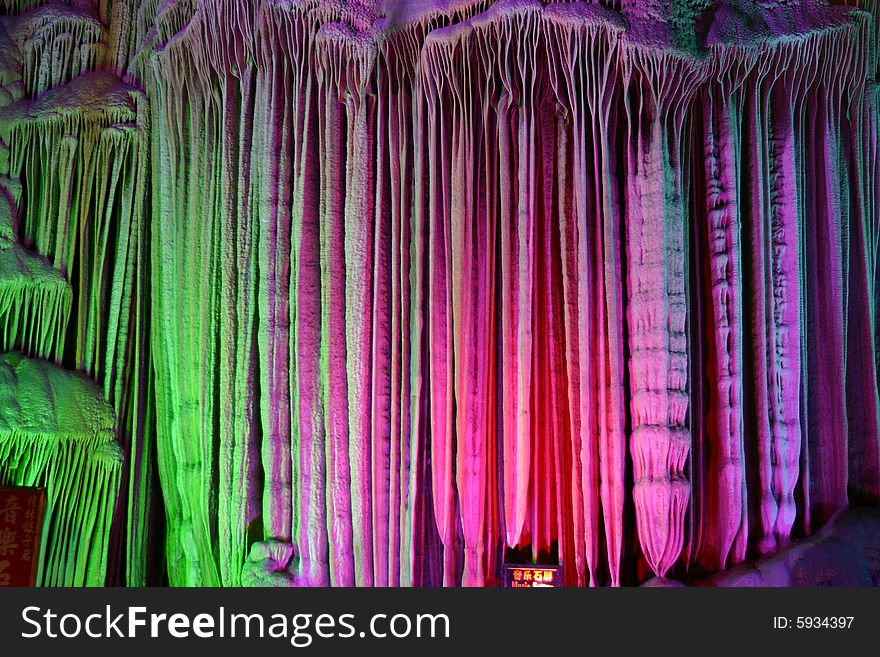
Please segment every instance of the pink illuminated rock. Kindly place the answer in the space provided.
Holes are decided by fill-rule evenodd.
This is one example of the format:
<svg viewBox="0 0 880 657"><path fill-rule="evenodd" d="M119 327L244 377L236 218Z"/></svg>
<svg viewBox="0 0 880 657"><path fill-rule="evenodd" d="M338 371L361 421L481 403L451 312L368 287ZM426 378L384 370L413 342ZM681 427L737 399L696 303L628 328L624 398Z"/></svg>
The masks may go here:
<svg viewBox="0 0 880 657"><path fill-rule="evenodd" d="M248 501L220 526L239 534L219 558L234 582L246 523L261 517L267 539L293 543L312 581L342 584L439 582L450 585L492 583L501 550L554 551L569 568L569 584L616 584L633 554L627 528L634 516L642 555L659 576L692 564L715 570L781 544L841 503L838 445L821 418L863 417L844 397L842 324L815 324L809 314L827 306L839 318L844 260L832 219L839 211L832 181L843 175L813 157L839 147L816 128L857 97L851 87L816 82L834 60L858 86L867 78L867 14L819 4L585 3L505 2L398 3L258 2L253 29L231 7L206 3L193 13L168 7L156 17L160 68L153 84L159 152L183 162L194 147L177 129L184 114L238 154L239 210L206 214L257 234L234 262L221 257L198 269L199 289L212 289L212 271L260 271L253 288L238 279L250 311L211 330L246 337L255 325L259 359L229 372L236 390L250 390L255 366L261 379L259 407L241 405L242 396L221 395L262 437L245 432L239 466L230 462L229 482ZM190 225L191 203L158 178L169 199L158 226ZM802 374L821 350L833 376L823 389ZM156 300L166 316L189 312L186 294ZM252 480L249 450L258 446L265 487ZM855 273L846 287L872 299L867 276ZM803 114L809 94L824 100L827 114ZM876 438L876 401L859 425ZM184 93L207 101L186 111L175 101ZM232 106L247 121L223 122L233 99L253 98ZM828 263L831 276L811 279L813 263ZM197 178L211 176L212 162L196 159ZM223 33L221 46L206 50L204 34ZM876 394L873 368L858 377ZM227 104L209 111L218 92ZM834 468L816 471L813 458Z"/></svg>

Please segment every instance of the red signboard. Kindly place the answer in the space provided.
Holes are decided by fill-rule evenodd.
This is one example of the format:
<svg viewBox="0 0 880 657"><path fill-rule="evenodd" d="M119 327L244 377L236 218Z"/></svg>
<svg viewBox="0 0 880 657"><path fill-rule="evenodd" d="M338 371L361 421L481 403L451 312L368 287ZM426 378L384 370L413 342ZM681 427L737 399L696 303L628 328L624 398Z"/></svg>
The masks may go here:
<svg viewBox="0 0 880 657"><path fill-rule="evenodd" d="M13 586L35 586L46 500L45 490L38 488L12 487L0 486L0 587Z"/></svg>
<svg viewBox="0 0 880 657"><path fill-rule="evenodd" d="M557 565L551 566L517 565L505 564L503 582L505 588L550 588L563 586L562 579L562 567Z"/></svg>

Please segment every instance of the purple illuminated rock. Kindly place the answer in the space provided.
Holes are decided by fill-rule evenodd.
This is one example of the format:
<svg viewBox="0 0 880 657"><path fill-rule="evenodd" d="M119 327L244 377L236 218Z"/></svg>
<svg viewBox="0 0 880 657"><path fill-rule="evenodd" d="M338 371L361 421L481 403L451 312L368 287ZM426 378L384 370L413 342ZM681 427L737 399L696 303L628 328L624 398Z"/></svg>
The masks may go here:
<svg viewBox="0 0 880 657"><path fill-rule="evenodd" d="M842 509L814 536L801 540L771 556L756 562L744 563L706 579L692 583L701 586L749 587L764 586L784 587L851 586L880 586L880 509L874 508Z"/></svg>

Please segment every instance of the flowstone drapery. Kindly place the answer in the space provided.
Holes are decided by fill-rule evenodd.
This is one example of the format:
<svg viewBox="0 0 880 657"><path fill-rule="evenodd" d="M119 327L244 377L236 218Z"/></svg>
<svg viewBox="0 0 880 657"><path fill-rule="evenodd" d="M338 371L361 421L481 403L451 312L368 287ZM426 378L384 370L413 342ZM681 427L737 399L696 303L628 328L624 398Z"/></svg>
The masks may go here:
<svg viewBox="0 0 880 657"><path fill-rule="evenodd" d="M147 582L159 540L172 585L495 585L502 560L560 562L569 585L615 585L714 572L785 547L793 538L814 533L845 505L880 499L877 312L878 160L878 2L720 0L557 2L534 0L94 0L63 4L2 0L0 90L0 240L0 326L3 345L83 372L100 384L118 419L116 439L125 456L108 562L110 581Z"/></svg>

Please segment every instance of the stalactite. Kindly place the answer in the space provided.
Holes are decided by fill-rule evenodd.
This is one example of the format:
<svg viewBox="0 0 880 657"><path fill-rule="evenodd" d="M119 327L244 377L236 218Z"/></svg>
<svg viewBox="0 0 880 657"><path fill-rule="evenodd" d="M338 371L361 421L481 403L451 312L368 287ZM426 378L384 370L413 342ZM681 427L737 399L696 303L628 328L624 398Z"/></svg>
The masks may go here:
<svg viewBox="0 0 880 657"><path fill-rule="evenodd" d="M7 30L17 44L22 56L24 77L23 82L26 92L31 96L36 96L53 87L67 82L83 73L95 70L104 57L105 28L96 15L88 9L57 3L48 3L24 12L7 23Z"/></svg>
<svg viewBox="0 0 880 657"><path fill-rule="evenodd" d="M9 164L10 148L5 139L0 139L0 215L0 332L0 351L19 350L28 354L59 361L62 355L72 298L70 287L61 275L45 259L22 248L18 240L18 225L20 218L21 183L16 176L10 176ZM0 48L3 54L3 64L0 70L0 87L4 93L0 107L8 107L24 95L22 80L23 68L21 54L6 30L0 25Z"/></svg>
<svg viewBox="0 0 880 657"><path fill-rule="evenodd" d="M262 403L264 492L262 502L264 536L297 545L297 560L285 568L296 566L297 581L329 585L324 481L326 469L321 439L323 432L320 411L318 328L320 300L317 253L316 192L313 184L316 159L310 156L316 141L305 130L315 110L312 81L307 68L311 64L314 23L298 13L288 13L278 9L262 14L257 62L257 97L266 99L255 109L267 117L256 125L279 126L275 130L257 131L254 142L262 148L284 154L277 161L259 161L256 181L263 214L270 219L260 232L261 271L260 312L269 318L258 335L263 360L273 363L272 369L262 372L261 388L267 393Z"/></svg>
<svg viewBox="0 0 880 657"><path fill-rule="evenodd" d="M157 441L166 456L158 462L163 486L180 491L180 497L165 502L169 525L169 577L173 583L238 584L245 551L245 517L250 497L248 474L255 396L255 367L247 365L253 350L254 277L246 269L253 265L248 250L253 241L248 194L248 166L243 169L250 147L250 132L236 130L240 123L234 112L246 112L249 106L240 104L251 93L250 71L239 48L221 49L228 56L218 63L218 75L209 80L204 59L214 54L203 50L192 53L200 59L183 64L186 41L170 41L157 46L157 78L164 70L163 87L150 86L151 113L164 128L153 132L152 158L170 174L157 179L153 197L153 230L152 253L153 281L162 281L151 306L159 351L155 360L157 405L175 412L157 416ZM212 479L215 466L224 487L216 519L207 510L216 496ZM230 33L224 16L213 16L220 22L208 27L234 47L237 32ZM181 19L171 7L157 26L160 40L166 20L176 26ZM220 560L215 559L212 536L221 525ZM188 217L198 218L200 229L189 229ZM191 435L210 436L209 442L193 441ZM209 49L212 42L205 38L200 44ZM196 312L195 322L184 319Z"/></svg>
<svg viewBox="0 0 880 657"><path fill-rule="evenodd" d="M630 355L632 432L631 445L635 483L633 494L641 544L652 571L663 577L676 561L684 543L684 515L691 489L683 473L691 439L685 424L688 408L687 380L685 272L684 243L688 220L683 198L682 149L688 104L705 74L705 64L676 53L658 52L636 43L629 46L625 61L628 91L627 118L629 123L627 244L630 276L628 319L631 324ZM737 463L729 463L729 469L737 468Z"/></svg>
<svg viewBox="0 0 880 657"><path fill-rule="evenodd" d="M864 177L862 185L864 196L864 237L865 263L868 286L868 304L873 332L873 364L876 372L880 366L877 355L878 337L878 285L878 260L880 245L880 216L878 204L880 197L880 142L880 83L873 81L866 86L865 97L863 140L861 149L862 159L861 170ZM877 491L871 494L878 495Z"/></svg>
<svg viewBox="0 0 880 657"><path fill-rule="evenodd" d="M746 499L743 394L743 292L741 232L742 216L738 201L742 196L740 163L742 159L739 141L745 80L755 65L754 53L723 51L716 60L719 70L711 75L717 82L707 85L702 97L705 144L705 181L706 193L704 226L697 230L706 253L705 269L697 276L706 281L707 326L714 327L706 354L712 389L708 393L709 410L706 427L709 464L705 480L707 517L714 519L703 528L701 558L714 569L722 569L729 559L737 563L745 558L748 527Z"/></svg>
<svg viewBox="0 0 880 657"><path fill-rule="evenodd" d="M53 269L44 258L27 252L18 244L4 244L0 240L0 328L0 351L18 350L31 355L58 361L63 351L65 333L70 312L72 295L70 287L57 270Z"/></svg>
<svg viewBox="0 0 880 657"><path fill-rule="evenodd" d="M566 260L563 269L566 318L567 371L572 447L581 468L574 476L577 506L582 505L582 515L575 516L576 538L583 536L585 556L576 558L579 583L598 584L600 514L605 530L605 549L611 582L618 583L623 543L623 488L624 429L621 303L622 298L620 261L616 259L620 243L616 182L609 136L615 132L613 112L619 109L620 96L618 73L620 46L617 38L625 24L613 14L595 8L576 11L561 4L552 15L548 50L555 55L550 73L556 98L567 113L566 123L571 126L571 164L560 162L560 190L568 191L566 177L570 175L574 189L560 206L566 209L560 219L561 251Z"/></svg>
<svg viewBox="0 0 880 657"><path fill-rule="evenodd" d="M143 268L146 227L142 219L147 177L142 129L147 121L137 91L109 75L91 73L55 87L35 99L23 99L0 110L0 131L9 149L8 175L18 186L19 218L17 232L26 244L51 259L44 264L34 256L22 261L3 283L32 290L31 315L39 318L39 327L30 343L24 333L16 339L15 330L25 331L15 312L4 311L4 332L11 337L5 346L50 358L86 372L101 383L119 418L120 440L129 457L128 470L116 485L125 487L122 498L128 508L118 514L126 537L125 580L133 583L146 582L146 519L149 513L150 449L148 400L149 378L149 351L144 339L145 272ZM12 265L19 248L6 252ZM21 287L26 269L31 283ZM28 68L27 57L20 57L24 68ZM76 280L74 289L63 278ZM117 556L104 554L104 561Z"/></svg>
<svg viewBox="0 0 880 657"><path fill-rule="evenodd" d="M259 217L260 264L259 329L263 485L260 511L266 543L252 558L287 581L370 584L413 576L414 524L421 488L418 444L428 440L433 521L444 547L446 584L489 581L496 550L528 548L536 558L553 544L560 560L574 563L574 582L618 583L625 550L627 426L636 480L634 498L642 547L650 567L662 576L676 564L687 537L689 558L713 569L744 559L753 544L769 550L792 532L799 452L800 342L800 251L790 243L803 229L802 210L792 211L800 168L793 149L803 130L778 107L795 66L782 53L810 40L783 38L772 48L739 43L780 32L773 6L762 19L769 28L748 33L733 13L715 15L706 55L695 55L694 22L706 3L680 8L668 25L641 6L624 6L630 27L614 11L597 6L505 2L377 13L344 2L259 5L255 106L254 149L283 156L255 158ZM192 71L201 86L224 70L224 50L202 51L198 34L219 20L216 8L164 9L157 32L169 61L152 94L167 99L166 117L178 116L175 71ZM709 344L687 334L689 224L704 221L698 232L708 267L704 303ZM688 344L712 370L708 415L688 407ZM760 455L759 533L753 538L746 458ZM756 254L772 249L771 267L757 279L742 255L745 236ZM690 133L707 144L701 177L690 179ZM395 259L404 240L403 220L410 222L410 276ZM757 348L771 360L749 380L743 362ZM699 462L688 463L691 426L702 426ZM824 30L821 12L797 23L807 33ZM408 298L412 310L408 351L400 314ZM192 149L178 153L199 171L211 166ZM777 134L767 153L743 138ZM251 48L244 29L229 44L230 53ZM756 446L746 441L745 427L767 426ZM771 218L767 231L752 229L754 211ZM401 179L412 156L412 202ZM395 83L413 98L408 106L389 93ZM532 52L547 52L546 67L524 61ZM619 152L613 138L628 133L631 150ZM400 553L399 572L376 562ZM756 313L758 297L776 299L767 313ZM405 395L401 377L408 363L413 396ZM491 458L496 435L502 444L499 460ZM691 219L690 193L702 194ZM295 544L279 553L272 540ZM411 122L390 117L410 110Z"/></svg>

